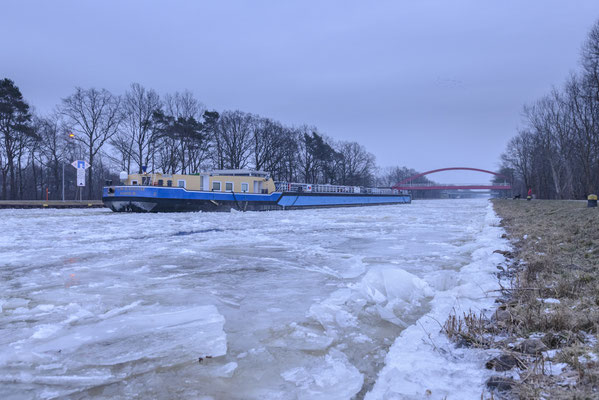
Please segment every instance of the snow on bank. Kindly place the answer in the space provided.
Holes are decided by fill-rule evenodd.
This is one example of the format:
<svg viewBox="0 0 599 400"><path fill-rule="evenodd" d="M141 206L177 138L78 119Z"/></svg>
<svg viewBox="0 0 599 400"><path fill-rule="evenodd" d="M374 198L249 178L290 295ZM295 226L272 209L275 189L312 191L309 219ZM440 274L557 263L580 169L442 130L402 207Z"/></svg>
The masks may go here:
<svg viewBox="0 0 599 400"><path fill-rule="evenodd" d="M472 262L466 265L456 272L457 284L449 290L436 292L431 302L432 310L403 331L391 347L385 359L385 365L379 374L374 387L366 396L366 400L389 399L418 399L426 397L432 399L480 399L484 383L489 374L484 367L485 357L481 350L462 348L456 348L441 331L441 327L450 313L455 312L459 315L469 311L490 313L493 307L495 295L491 292L499 288L494 275L497 271L496 266L505 260L502 255L493 253L494 249L507 250L509 246L507 240L500 238L504 230L498 226L499 220L489 203L483 227L476 242L476 249L472 254ZM439 278L446 280L447 276L431 274L423 279L433 286Z"/></svg>

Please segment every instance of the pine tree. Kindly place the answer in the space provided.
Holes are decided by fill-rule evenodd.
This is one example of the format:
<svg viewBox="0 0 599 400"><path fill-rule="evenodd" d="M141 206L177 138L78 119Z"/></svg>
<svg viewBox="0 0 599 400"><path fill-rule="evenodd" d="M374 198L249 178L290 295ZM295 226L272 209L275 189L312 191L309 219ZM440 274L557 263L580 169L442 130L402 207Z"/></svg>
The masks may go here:
<svg viewBox="0 0 599 400"><path fill-rule="evenodd" d="M20 142L34 136L31 126L31 115L29 111L29 105L25 102L19 89L12 80L6 78L0 81L0 132L2 135L2 143L0 147L4 161L1 166L2 170L2 198L6 200L7 190L7 175L9 175L10 185L10 198L15 200L17 187L15 179L15 167L15 159L18 146Z"/></svg>

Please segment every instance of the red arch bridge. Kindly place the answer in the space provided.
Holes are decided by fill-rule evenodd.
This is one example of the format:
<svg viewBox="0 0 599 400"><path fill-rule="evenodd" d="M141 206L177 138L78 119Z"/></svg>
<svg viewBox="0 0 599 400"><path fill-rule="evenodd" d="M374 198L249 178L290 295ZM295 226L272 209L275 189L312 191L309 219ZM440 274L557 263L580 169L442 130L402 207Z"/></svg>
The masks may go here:
<svg viewBox="0 0 599 400"><path fill-rule="evenodd" d="M481 169L465 167L451 167L447 168L437 169L418 174L404 179L393 186L392 189L405 190L447 190L470 189L497 190L511 190L512 186L508 182L508 178L504 175L491 171ZM427 175L450 170L461 170L481 172L504 178L504 182L501 184L484 185L476 184L445 185L433 183L417 184L412 183L413 180Z"/></svg>

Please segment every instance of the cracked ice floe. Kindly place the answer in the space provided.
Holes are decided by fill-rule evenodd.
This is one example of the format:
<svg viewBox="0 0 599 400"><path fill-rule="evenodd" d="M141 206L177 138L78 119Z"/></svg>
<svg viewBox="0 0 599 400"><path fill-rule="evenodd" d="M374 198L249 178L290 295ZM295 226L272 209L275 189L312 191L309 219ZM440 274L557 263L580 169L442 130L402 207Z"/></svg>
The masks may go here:
<svg viewBox="0 0 599 400"><path fill-rule="evenodd" d="M425 281L410 273L398 268L391 268L384 266L373 266L365 275L360 282L338 290L334 292L324 301L311 307L308 316L318 321L327 332L329 336L336 337L339 330L347 330L358 326L360 322L357 316L363 313L376 316L401 327L405 327L409 324L403 319L409 318L421 308L425 299L433 295L433 291Z"/></svg>
<svg viewBox="0 0 599 400"><path fill-rule="evenodd" d="M332 348L329 353L323 357L319 357L312 360L305 365L298 367L292 368L281 373L283 379L294 384L298 389L297 400L317 400L321 399L326 400L349 399L361 390L363 382L363 375L348 361L346 356L341 352Z"/></svg>
<svg viewBox="0 0 599 400"><path fill-rule="evenodd" d="M410 314L415 308L421 306L421 301L426 297L432 296L434 292L425 281L410 273L401 269L395 268L373 268L366 274L361 283L360 290L369 301L376 303L376 308L381 318L400 326L408 326L398 315Z"/></svg>
<svg viewBox="0 0 599 400"><path fill-rule="evenodd" d="M164 309L158 312L142 308L130 311L140 303L136 303L95 317L90 316L74 324L69 323L67 318L63 323L38 325L31 336L31 340L14 342L0 350L0 382L48 384L68 386L70 391L108 383L128 377L127 371L114 375L108 367L131 364L130 373L136 373L195 360L200 356L222 356L227 352L226 336L223 330L224 318L213 305L168 310ZM33 374L17 372L19 367L29 362L37 365L36 369L44 373ZM230 376L237 365L228 364L211 373L217 376Z"/></svg>

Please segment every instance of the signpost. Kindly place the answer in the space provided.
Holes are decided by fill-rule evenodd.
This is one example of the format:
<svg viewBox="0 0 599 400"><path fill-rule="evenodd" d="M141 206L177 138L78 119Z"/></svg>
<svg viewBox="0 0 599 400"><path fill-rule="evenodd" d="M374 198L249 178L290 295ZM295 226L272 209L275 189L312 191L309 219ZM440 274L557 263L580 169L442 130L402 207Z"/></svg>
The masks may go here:
<svg viewBox="0 0 599 400"><path fill-rule="evenodd" d="M71 163L71 165L77 169L77 185L78 189L80 192L80 201L82 197L82 192L83 190L78 188L86 186L85 185L85 170L91 166L89 163L83 160L77 160Z"/></svg>
<svg viewBox="0 0 599 400"><path fill-rule="evenodd" d="M84 187L85 185L85 169L79 168L77 170L77 186L80 187Z"/></svg>

